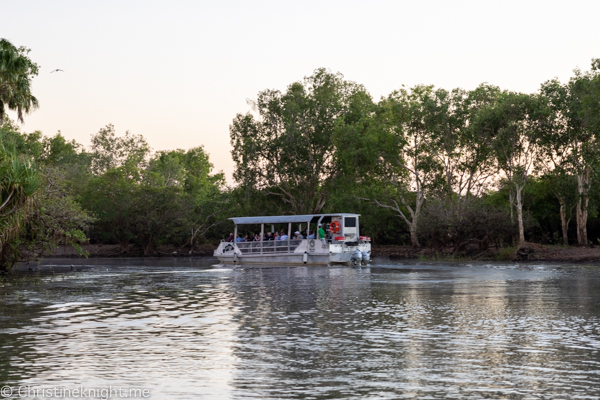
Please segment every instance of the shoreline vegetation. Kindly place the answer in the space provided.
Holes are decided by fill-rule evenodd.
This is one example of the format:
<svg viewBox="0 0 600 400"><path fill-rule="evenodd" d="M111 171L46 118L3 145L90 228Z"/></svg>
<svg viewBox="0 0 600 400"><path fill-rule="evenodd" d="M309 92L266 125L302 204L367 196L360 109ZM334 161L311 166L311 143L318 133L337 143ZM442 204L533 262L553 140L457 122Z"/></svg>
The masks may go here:
<svg viewBox="0 0 600 400"><path fill-rule="evenodd" d="M20 261L32 261L68 248L77 256L135 256L212 255L213 244L229 236L233 229L229 216L292 215L346 212L360 214L361 233L373 238L373 256L384 255L397 258L504 260L594 261L597 257L593 245L600 243L600 59L594 59L588 72L576 69L567 83L552 79L542 83L536 93L516 93L484 82L473 90L458 88L448 90L428 85L404 86L375 101L366 88L322 67L283 90L265 89L248 102L250 111L233 116L229 131L235 183L228 185L222 172L216 172L203 146L171 150L152 150L143 135L127 131L119 136L110 123L91 135L91 145L86 147L57 133L49 137L40 132L23 132L18 124L8 118L7 112L16 112L18 123L41 105L31 92L31 82L41 68L29 58L29 50L0 38L0 273L8 273ZM248 226L242 234L255 238L261 226Z"/></svg>
<svg viewBox="0 0 600 400"><path fill-rule="evenodd" d="M409 245L373 245L372 250L372 257L388 257L392 260L411 260L456 262L467 261L546 262L590 263L597 264L600 268L600 247L584 247L557 245L542 245L535 243L525 243L521 248L508 247L489 249L481 252L475 247L468 249L466 254L453 257L453 248L438 250L424 247L420 248L415 248ZM89 258L128 258L151 257L213 257L213 252L217 245L213 243L207 243L200 245L196 245L192 253L187 249L183 251L172 246L161 246L152 256L144 256L143 249L132 247L127 253L123 253L119 245L88 244L82 245L82 249L87 253ZM82 258L78 249L73 246L59 246L42 258L48 259L55 258Z"/></svg>

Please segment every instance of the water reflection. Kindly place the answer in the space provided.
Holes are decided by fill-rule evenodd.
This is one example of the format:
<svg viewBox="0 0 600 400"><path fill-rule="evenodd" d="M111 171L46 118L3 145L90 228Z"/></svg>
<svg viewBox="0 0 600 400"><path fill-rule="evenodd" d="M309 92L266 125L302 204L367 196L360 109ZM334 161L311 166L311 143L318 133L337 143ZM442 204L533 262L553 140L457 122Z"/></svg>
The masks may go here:
<svg viewBox="0 0 600 400"><path fill-rule="evenodd" d="M208 260L93 260L86 265L68 269L69 260L46 268L35 284L0 288L1 309L0 350L0 379L9 385L130 386L150 388L154 398L350 398L587 398L600 397L599 355L600 275L596 269L553 265L501 265L397 264L382 262L371 268L288 267L276 268L213 268Z"/></svg>

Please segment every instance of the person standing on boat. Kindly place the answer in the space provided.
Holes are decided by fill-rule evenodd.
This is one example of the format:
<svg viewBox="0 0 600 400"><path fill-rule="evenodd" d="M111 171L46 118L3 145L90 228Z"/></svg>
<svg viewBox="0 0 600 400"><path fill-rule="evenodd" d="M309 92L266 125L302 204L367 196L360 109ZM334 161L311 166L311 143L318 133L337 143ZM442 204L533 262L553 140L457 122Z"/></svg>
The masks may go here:
<svg viewBox="0 0 600 400"><path fill-rule="evenodd" d="M325 232L323 228L322 229L322 224L319 224L318 227L318 239L322 239L325 238Z"/></svg>

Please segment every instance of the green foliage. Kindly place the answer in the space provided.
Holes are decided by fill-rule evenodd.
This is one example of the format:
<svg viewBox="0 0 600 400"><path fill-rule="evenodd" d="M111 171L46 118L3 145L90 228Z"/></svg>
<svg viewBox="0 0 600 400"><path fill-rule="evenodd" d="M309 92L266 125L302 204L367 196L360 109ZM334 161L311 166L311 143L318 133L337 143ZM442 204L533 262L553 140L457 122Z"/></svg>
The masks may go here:
<svg viewBox="0 0 600 400"><path fill-rule="evenodd" d="M31 79L38 74L38 65L31 61L28 57L29 49L22 47L17 48L6 39L0 39L0 121L4 120L6 109L16 111L18 120L22 123L24 122L24 114L30 112L38 107L38 100L31 94Z"/></svg>
<svg viewBox="0 0 600 400"><path fill-rule="evenodd" d="M0 132L0 269L9 269L15 263L15 248L14 243L22 232L23 224L31 213L33 198L40 185L40 179L31 158L19 153L12 136L8 135L4 132Z"/></svg>
<svg viewBox="0 0 600 400"><path fill-rule="evenodd" d="M91 138L91 172L96 175L104 173L111 169L126 166L130 168L143 168L146 164L147 158L150 152L150 148L144 138L140 135L135 135L127 131L124 136L120 137L116 136L113 124L110 124L103 128Z"/></svg>
<svg viewBox="0 0 600 400"><path fill-rule="evenodd" d="M74 245L80 249L79 244L87 240L85 231L93 220L81 207L69 192L65 175L60 165L48 166L41 156L44 147L41 133L21 134L13 124L6 120L0 130L0 183L1 187L0 228L0 269L7 271L19 260L25 258L35 258L61 244ZM34 154L42 160L37 164L32 161Z"/></svg>
<svg viewBox="0 0 600 400"><path fill-rule="evenodd" d="M70 245L75 247L81 255L86 254L79 245L88 241L86 232L95 219L86 211L80 205L69 192L65 175L63 170L56 166L43 167L40 171L43 177L41 190L34 197L32 212L27 221L21 240L24 256L30 259L39 257L50 252L59 245Z"/></svg>
<svg viewBox="0 0 600 400"><path fill-rule="evenodd" d="M96 241L120 244L123 253L129 252L131 244L139 245L145 255L152 254L160 244L190 245L190 252L196 243L203 238L210 229L222 222L220 214L225 208L226 202L224 177L222 173L211 174L213 166L203 148L198 147L187 150L160 151L148 159L147 147L143 138L134 136L128 133L122 138L116 136L110 125L93 138L91 157L94 174L88 181L81 195L82 204L99 218L93 226L92 237ZM119 149L114 157L110 155L109 149Z"/></svg>
<svg viewBox="0 0 600 400"><path fill-rule="evenodd" d="M342 74L334 74L324 69L317 69L313 75L290 85L285 93L274 90L261 91L253 105L258 116L238 114L230 127L232 154L235 165L234 179L241 185L248 186L250 191L261 191L280 200L272 203L271 213L284 214L316 213L322 210L335 189L342 170L336 142L340 130L344 130L344 119L360 118L360 108L371 101L362 86L343 80Z"/></svg>

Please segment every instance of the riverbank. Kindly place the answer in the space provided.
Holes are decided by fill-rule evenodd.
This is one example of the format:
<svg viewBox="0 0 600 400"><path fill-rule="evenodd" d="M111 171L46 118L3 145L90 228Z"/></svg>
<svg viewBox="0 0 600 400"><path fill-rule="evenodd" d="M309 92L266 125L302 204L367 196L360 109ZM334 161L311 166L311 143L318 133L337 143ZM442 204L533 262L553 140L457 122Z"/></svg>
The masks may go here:
<svg viewBox="0 0 600 400"><path fill-rule="evenodd" d="M130 245L125 251L120 245L104 244L85 244L81 246L87 257L95 258L100 257L104 258L119 257L163 257L167 256L172 257L183 256L187 257L194 256L212 256L217 245L208 243L210 244L195 245L191 252L189 247L184 248L180 248L172 246L161 246L150 253L145 255L142 248L138 246ZM72 257L76 258L80 256L76 248L72 246L60 246L44 257L70 258Z"/></svg>
<svg viewBox="0 0 600 400"><path fill-rule="evenodd" d="M491 261L534 261L588 263L600 263L600 247L552 246L529 243L520 248L510 247L498 249L490 248L483 251L472 249L465 254L453 258L451 249L414 248L410 246L396 245L373 245L372 252L372 257L386 256L392 259L426 259L449 260L453 259ZM94 244L87 244L82 246L83 250L92 258L129 257L144 257L142 249L132 245L125 251L118 245ZM146 256L153 257L201 257L212 256L214 249L218 246L209 243L195 246L191 253L189 248L161 247ZM75 248L70 246L61 246L45 257L79 257Z"/></svg>
<svg viewBox="0 0 600 400"><path fill-rule="evenodd" d="M555 262L588 263L600 263L600 247L587 247L548 245L543 245L535 243L527 243L523 246L518 248L514 247L501 248L501 249L490 248L483 251L473 249L465 255L459 255L454 259L489 261L532 261ZM452 254L452 249L413 248L412 246L382 245L375 245L372 250L372 256L387 256L393 259L437 259L446 260L453 259Z"/></svg>

